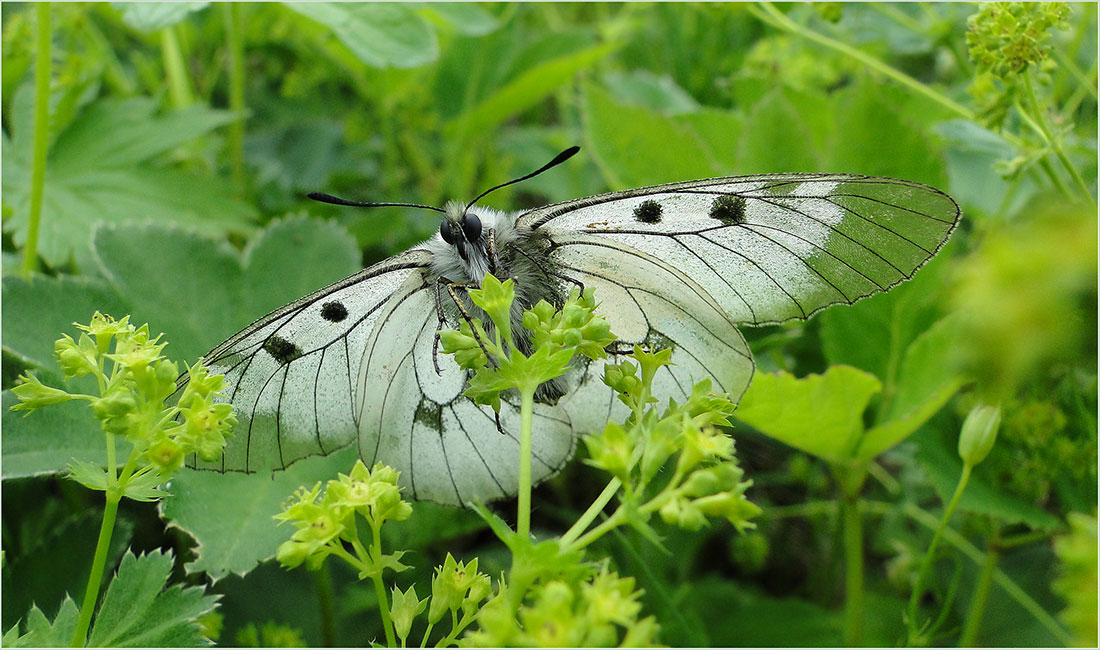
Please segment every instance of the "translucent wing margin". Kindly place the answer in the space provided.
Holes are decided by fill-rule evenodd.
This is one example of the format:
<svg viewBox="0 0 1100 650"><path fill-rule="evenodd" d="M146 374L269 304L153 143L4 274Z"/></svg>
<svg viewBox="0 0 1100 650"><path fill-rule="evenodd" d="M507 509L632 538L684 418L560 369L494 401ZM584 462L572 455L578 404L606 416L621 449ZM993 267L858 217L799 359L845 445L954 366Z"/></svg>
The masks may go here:
<svg viewBox="0 0 1100 650"><path fill-rule="evenodd" d="M659 260L662 265L679 270L697 282L734 323L765 324L806 317L831 304L851 302L906 280L939 249L957 224L961 210L948 195L922 184L889 178L836 174L775 174L689 181L605 194L553 205L525 213L516 225L546 232L554 243L557 259L586 272L607 262L601 254L584 260L600 248Z"/></svg>
<svg viewBox="0 0 1100 650"><path fill-rule="evenodd" d="M383 261L268 314L218 346L203 358L214 373L225 374L224 395L232 403L239 422L221 460L209 463L191 456L188 465L198 468L249 472L266 469L280 469L305 456L327 454L356 440L358 415L354 409L354 392L367 339L375 329L386 302L408 279L425 277L432 258L427 250L413 249Z"/></svg>

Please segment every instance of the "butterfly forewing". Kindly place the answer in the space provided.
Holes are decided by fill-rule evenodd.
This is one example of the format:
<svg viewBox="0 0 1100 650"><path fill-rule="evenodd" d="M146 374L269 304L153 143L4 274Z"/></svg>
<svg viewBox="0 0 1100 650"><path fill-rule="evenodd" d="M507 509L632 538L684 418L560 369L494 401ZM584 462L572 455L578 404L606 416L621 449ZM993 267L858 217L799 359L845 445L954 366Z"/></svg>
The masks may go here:
<svg viewBox="0 0 1100 650"><path fill-rule="evenodd" d="M685 273L705 289L733 322L760 324L805 317L830 304L850 302L903 281L938 250L958 221L959 208L950 197L930 187L896 179L846 175L810 174L779 174L712 179L664 185L579 199L528 212L520 220L520 225L547 232L559 251L555 255L585 269L583 255L570 255L570 247L580 246L591 250L598 240L618 242L624 251L644 252Z"/></svg>
<svg viewBox="0 0 1100 650"><path fill-rule="evenodd" d="M382 262L267 315L216 348L204 358L212 372L225 374L224 396L232 403L239 422L221 460L212 462L192 459L191 465L205 469L248 471L283 468L302 457L329 453L356 440L357 430L353 399L366 339L376 324L381 309L406 279L423 275L431 257L423 250L412 250Z"/></svg>

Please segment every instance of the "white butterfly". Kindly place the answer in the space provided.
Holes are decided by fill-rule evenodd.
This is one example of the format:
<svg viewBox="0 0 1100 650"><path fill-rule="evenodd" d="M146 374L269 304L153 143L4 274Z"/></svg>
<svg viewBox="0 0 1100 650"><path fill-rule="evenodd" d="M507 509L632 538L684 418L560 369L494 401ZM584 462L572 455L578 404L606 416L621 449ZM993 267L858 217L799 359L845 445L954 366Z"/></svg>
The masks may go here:
<svg viewBox="0 0 1100 650"><path fill-rule="evenodd" d="M701 379L710 376L715 390L739 397L748 386L754 367L750 351L736 325L773 323L807 317L827 305L851 302L904 281L939 249L954 228L961 212L951 197L928 186L896 179L840 174L769 174L681 182L597 195L512 214L455 202L447 204L440 232L425 242L270 313L215 348L204 358L214 372L223 374L239 423L220 463L191 462L199 468L246 471L284 467L305 456L326 454L355 442L366 464L381 461L401 471L402 482L411 497L455 505L513 495L518 489L518 405L502 402L499 430L493 410L478 406L462 395L467 376L448 355L436 354L435 334L440 327L458 327L457 299L477 315L460 285L477 285L487 271L516 281L518 303L527 308L542 298L559 303L574 283L595 288L600 307L626 351L634 343L673 348L672 361L655 379L654 394L680 399ZM535 412L532 473L536 482L554 474L571 458L576 434L601 429L618 403L601 381L603 362L591 362L541 394ZM574 146L539 170L512 183L544 171L577 153ZM310 195L331 203L364 206L327 195Z"/></svg>

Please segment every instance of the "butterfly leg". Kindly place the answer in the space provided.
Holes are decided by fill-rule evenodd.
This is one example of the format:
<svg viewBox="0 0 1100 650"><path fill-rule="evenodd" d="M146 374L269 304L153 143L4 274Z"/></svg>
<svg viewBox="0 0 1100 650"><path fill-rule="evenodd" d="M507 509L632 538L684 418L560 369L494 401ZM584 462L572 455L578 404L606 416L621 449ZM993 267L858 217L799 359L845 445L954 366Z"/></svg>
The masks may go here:
<svg viewBox="0 0 1100 650"><path fill-rule="evenodd" d="M475 330L472 319L465 305L458 297L456 289L466 290L472 288L478 288L477 284L453 282L440 278L435 287L435 295L438 323L437 329L434 336L432 353L433 365L437 375L441 374L441 369L438 363L438 353L441 331L446 322L446 315L442 304L441 287L446 287L448 293L459 312L461 317L469 326L487 359L492 363L492 358Z"/></svg>

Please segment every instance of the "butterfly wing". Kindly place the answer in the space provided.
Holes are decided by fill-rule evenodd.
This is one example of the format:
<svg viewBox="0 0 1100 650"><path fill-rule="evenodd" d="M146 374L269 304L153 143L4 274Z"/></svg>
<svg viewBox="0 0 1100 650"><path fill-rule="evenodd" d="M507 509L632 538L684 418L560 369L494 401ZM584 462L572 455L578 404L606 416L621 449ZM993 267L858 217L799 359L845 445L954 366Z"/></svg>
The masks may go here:
<svg viewBox="0 0 1100 650"><path fill-rule="evenodd" d="M379 325L367 341L359 377L359 452L364 461L380 460L400 470L411 498L461 506L473 499L485 501L515 494L518 490L519 442L519 405L504 399L501 405L499 431L492 408L477 405L462 395L467 377L450 356L440 353L433 360L434 338L438 323L434 279L410 278L391 298L379 318ZM573 456L574 438L568 415L560 407L535 404L532 446L532 480L536 483L558 471Z"/></svg>
<svg viewBox="0 0 1100 650"><path fill-rule="evenodd" d="M518 484L518 407L504 401L500 416L503 433L498 431L493 411L464 398L465 374L448 355L438 354L439 374L433 362L434 335L438 325L431 252L413 248L272 312L225 342L204 357L213 372L225 375L225 397L234 404L238 424L220 460L209 463L192 457L189 464L195 468L249 472L283 468L306 456L326 454L357 441L361 458L369 465L379 460L402 472L401 482L412 497L460 506L472 499L488 500L516 493ZM572 455L574 438L568 416L559 408L538 404L535 414L537 435L533 437L533 480L540 481L558 470Z"/></svg>
<svg viewBox="0 0 1100 650"><path fill-rule="evenodd" d="M355 441L358 430L354 396L364 348L390 296L410 278L423 276L430 265L431 253L414 249L383 261L268 314L218 346L203 358L212 372L225 375L224 395L233 405L239 423L220 460L208 462L192 457L189 464L196 468L252 472L265 469L280 469L303 457L330 453Z"/></svg>
<svg viewBox="0 0 1100 650"><path fill-rule="evenodd" d="M765 324L806 317L831 304L851 302L906 280L939 249L955 226L961 213L956 203L942 192L921 184L887 178L831 174L780 174L699 180L610 193L552 205L526 213L517 222L517 227L543 231L553 242L551 257L564 273L594 287L613 328L628 343L657 338L674 348L672 374L696 378L711 376L718 388L739 397L751 378L752 358L734 323ZM665 382L680 387L691 384L670 378ZM570 399L585 401L581 390Z"/></svg>

